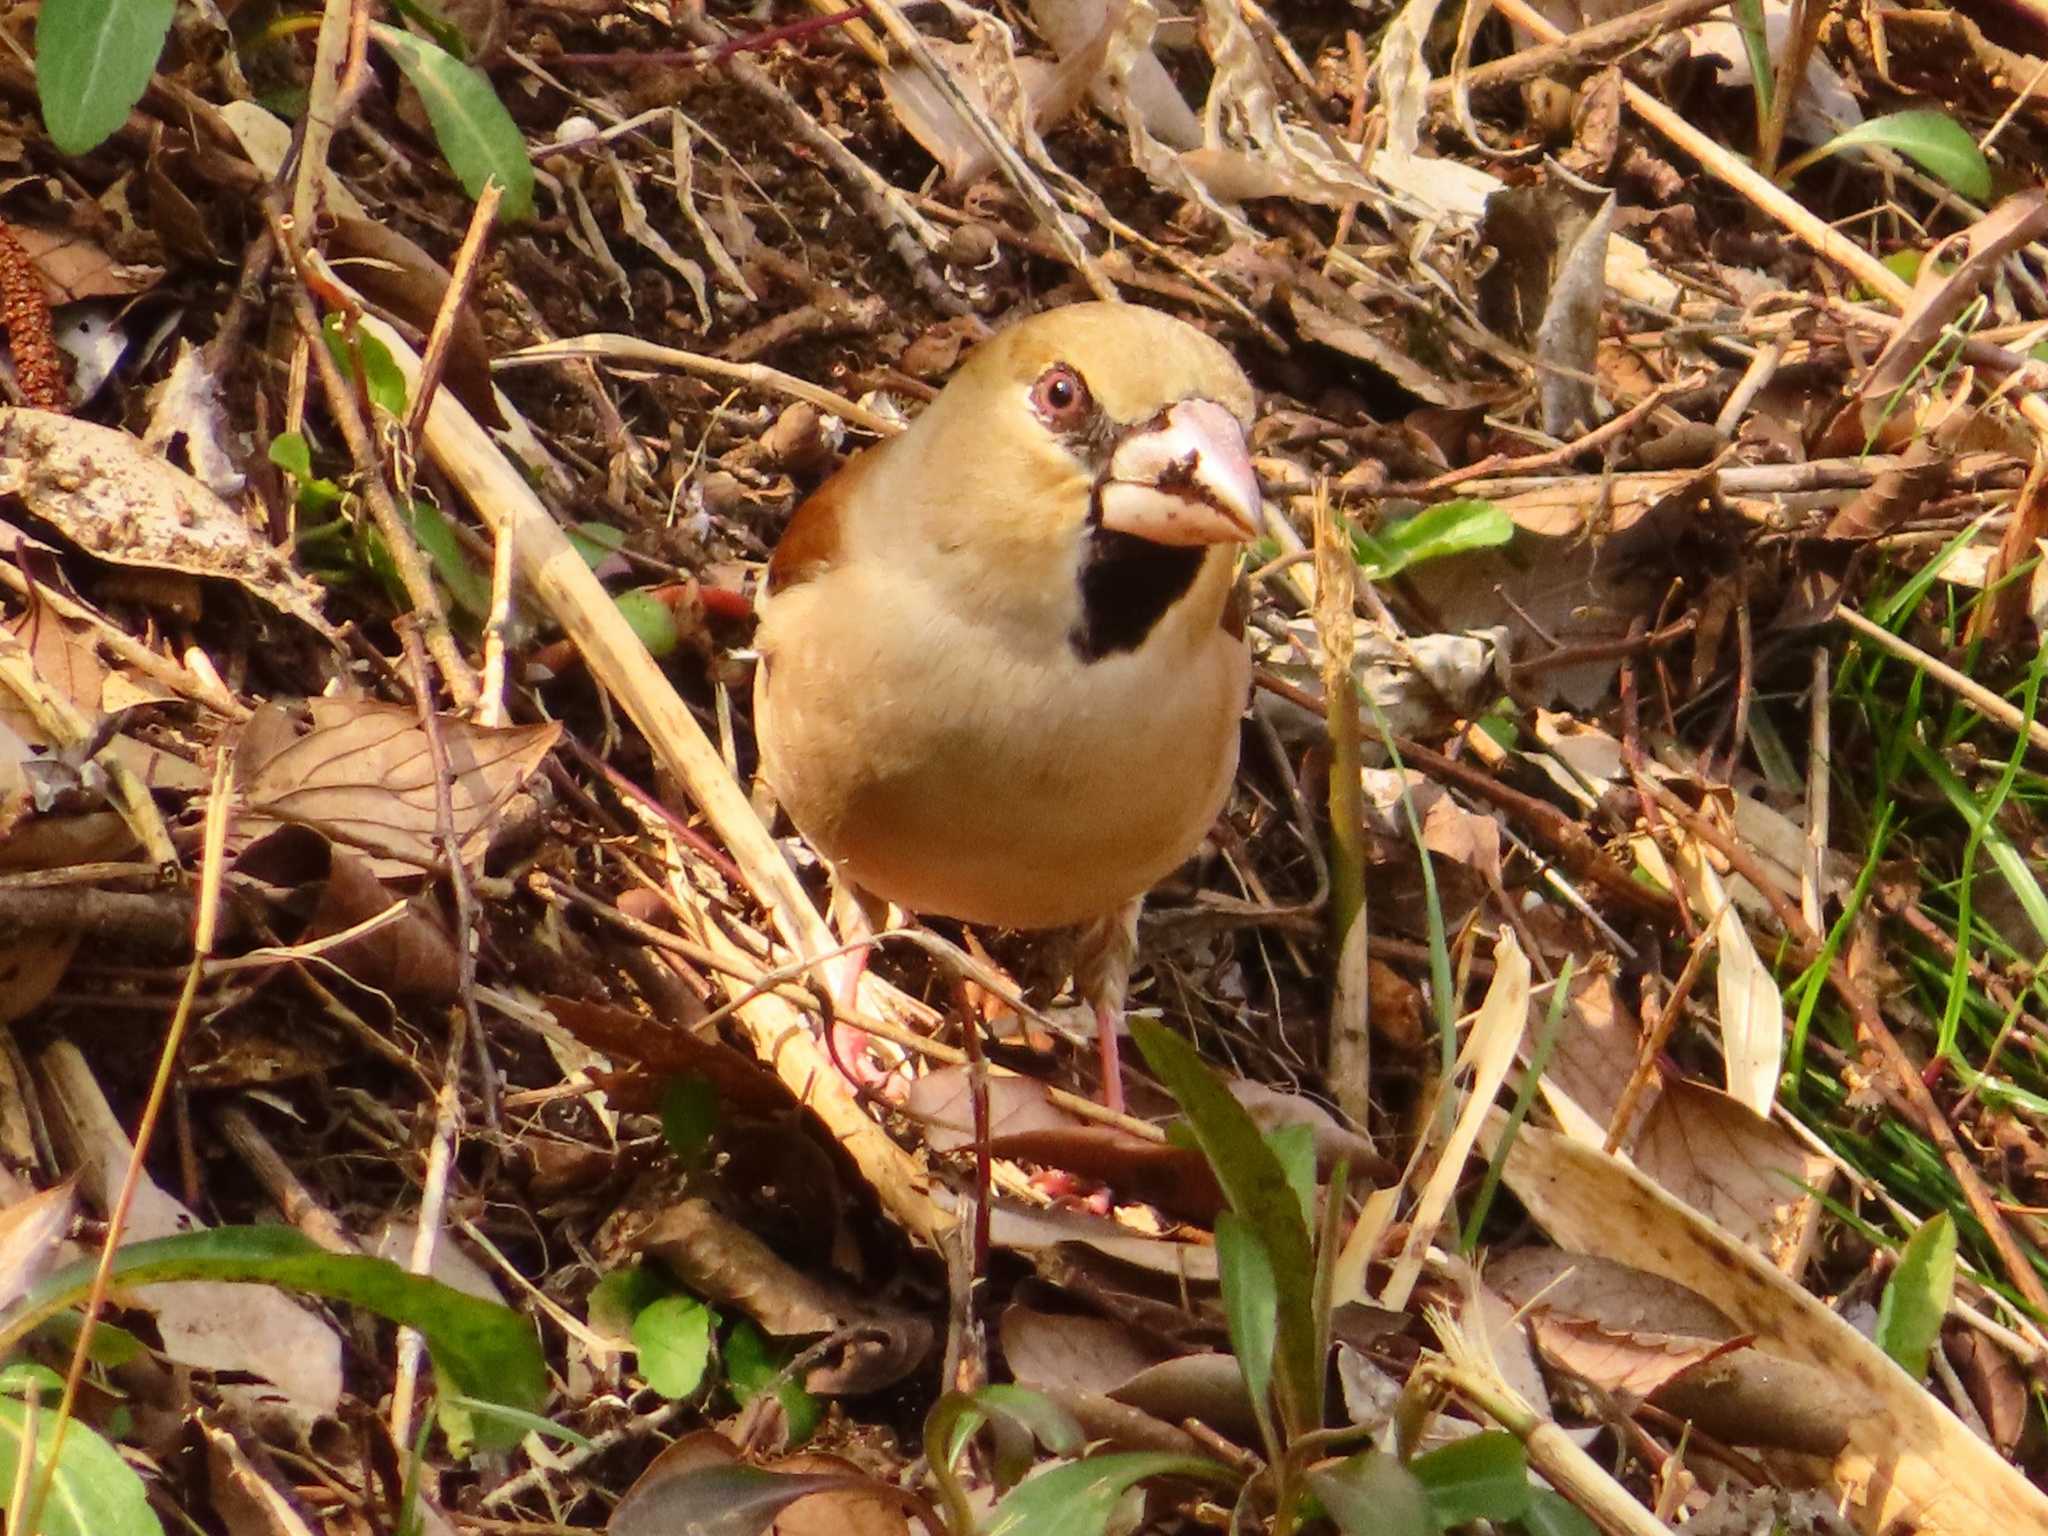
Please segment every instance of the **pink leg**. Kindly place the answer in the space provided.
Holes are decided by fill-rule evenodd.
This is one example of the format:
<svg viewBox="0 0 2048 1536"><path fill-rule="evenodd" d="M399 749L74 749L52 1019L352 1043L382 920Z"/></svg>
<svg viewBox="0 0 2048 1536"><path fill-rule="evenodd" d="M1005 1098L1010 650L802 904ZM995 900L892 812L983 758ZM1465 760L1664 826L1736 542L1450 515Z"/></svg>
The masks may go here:
<svg viewBox="0 0 2048 1536"><path fill-rule="evenodd" d="M1125 1105L1120 1064L1119 1034L1130 972L1136 956L1137 923L1143 900L1138 898L1082 929L1075 964L1075 989L1091 1006L1096 1020L1102 1080L1100 1095L1106 1107L1121 1112Z"/></svg>
<svg viewBox="0 0 2048 1536"><path fill-rule="evenodd" d="M831 1045L834 1057L852 1081L865 1088L876 1088L889 1074L878 1070L869 1053L872 1038L856 1024L859 987L871 954L871 942L879 922L885 919L885 911L845 881L834 878L832 909L842 940L858 946L819 963L818 969L832 1001L835 1016Z"/></svg>
<svg viewBox="0 0 2048 1536"><path fill-rule="evenodd" d="M1101 1099L1105 1106L1113 1111L1122 1112L1125 1106L1120 1064L1119 1028L1121 1023L1121 1007L1099 1000L1094 1006L1098 1037L1098 1046L1101 1070Z"/></svg>

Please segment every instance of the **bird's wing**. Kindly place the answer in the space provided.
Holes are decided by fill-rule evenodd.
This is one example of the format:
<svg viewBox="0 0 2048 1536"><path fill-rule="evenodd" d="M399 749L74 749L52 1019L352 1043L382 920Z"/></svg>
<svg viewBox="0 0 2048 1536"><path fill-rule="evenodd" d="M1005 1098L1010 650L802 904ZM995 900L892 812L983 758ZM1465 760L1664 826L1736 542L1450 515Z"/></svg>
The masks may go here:
<svg viewBox="0 0 2048 1536"><path fill-rule="evenodd" d="M846 526L859 485L871 470L882 448L869 449L848 461L799 506L775 548L769 563L766 588L769 597L815 578L837 565L846 545Z"/></svg>

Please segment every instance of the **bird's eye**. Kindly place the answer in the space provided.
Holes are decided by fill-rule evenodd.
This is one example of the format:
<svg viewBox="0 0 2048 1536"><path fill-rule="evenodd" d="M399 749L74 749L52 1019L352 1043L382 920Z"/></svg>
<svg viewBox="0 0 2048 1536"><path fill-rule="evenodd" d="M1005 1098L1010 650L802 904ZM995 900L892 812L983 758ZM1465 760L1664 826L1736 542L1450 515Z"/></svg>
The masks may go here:
<svg viewBox="0 0 2048 1536"><path fill-rule="evenodd" d="M1083 425L1091 414L1092 406L1086 384L1069 365L1057 364L1042 374L1033 386L1032 403L1034 410L1048 425L1061 430L1070 430Z"/></svg>

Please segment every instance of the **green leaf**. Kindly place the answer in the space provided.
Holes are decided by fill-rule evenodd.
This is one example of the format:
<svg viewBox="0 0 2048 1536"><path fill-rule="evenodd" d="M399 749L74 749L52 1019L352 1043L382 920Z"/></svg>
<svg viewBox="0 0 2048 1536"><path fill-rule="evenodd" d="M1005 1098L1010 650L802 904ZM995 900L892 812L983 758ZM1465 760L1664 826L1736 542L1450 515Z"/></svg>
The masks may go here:
<svg viewBox="0 0 2048 1536"><path fill-rule="evenodd" d="M1552 1489L1532 1486L1530 1505L1519 1519L1519 1525L1526 1536L1600 1536L1600 1531L1595 1522L1575 1505Z"/></svg>
<svg viewBox="0 0 2048 1536"><path fill-rule="evenodd" d="M571 526L566 533L567 538L587 565L594 571L605 561L624 547L626 536L622 529L596 522L585 522Z"/></svg>
<svg viewBox="0 0 2048 1536"><path fill-rule="evenodd" d="M534 174L522 135L484 74L427 41L388 24L376 23L370 31L393 57L421 97L440 147L456 177L474 200L488 180L496 179L505 190L499 216L503 223L520 223L531 216Z"/></svg>
<svg viewBox="0 0 2048 1536"><path fill-rule="evenodd" d="M717 1091L707 1078L693 1075L669 1078L664 1084L659 1105L659 1116L663 1136L672 1152L685 1166L694 1167L704 1162L719 1122Z"/></svg>
<svg viewBox="0 0 2048 1536"><path fill-rule="evenodd" d="M1014 1385L996 1383L971 1394L956 1391L944 1394L926 1415L922 1442L931 1473L956 1524L972 1530L969 1500L955 1470L960 1454L976 1431L986 1423L995 1429L997 1487L1007 1487L1019 1481L1031 1468L1031 1444L1035 1440L1059 1455L1075 1454L1083 1445L1083 1433L1071 1415L1040 1393Z"/></svg>
<svg viewBox="0 0 2048 1536"><path fill-rule="evenodd" d="M1510 543L1516 527L1507 513L1488 500L1460 499L1434 505L1408 518L1385 525L1372 534L1356 533L1354 539L1356 557L1370 579L1385 580L1412 566L1454 554Z"/></svg>
<svg viewBox="0 0 2048 1536"><path fill-rule="evenodd" d="M172 20L174 0L45 0L35 28L36 76L40 104L52 141L65 154L80 155L92 150L121 127L146 90Z"/></svg>
<svg viewBox="0 0 2048 1536"><path fill-rule="evenodd" d="M38 1390L45 1403L54 1404L63 1392L64 1377L47 1366L31 1362L19 1361L0 1369L0 1393L26 1399L32 1386Z"/></svg>
<svg viewBox="0 0 2048 1536"><path fill-rule="evenodd" d="M1305 1226L1312 1228L1315 1222L1316 1159L1314 1129L1306 1123L1279 1126L1268 1132L1266 1138L1280 1164L1290 1186L1297 1198Z"/></svg>
<svg viewBox="0 0 2048 1536"><path fill-rule="evenodd" d="M88 1349L88 1359L93 1365L112 1370L127 1364L145 1352L141 1340L127 1330L103 1320L96 1324ZM83 1318L78 1312L62 1312L39 1325L31 1336L38 1343L53 1347L67 1357L75 1349Z"/></svg>
<svg viewBox="0 0 2048 1536"><path fill-rule="evenodd" d="M1735 0L1733 14L1751 70L1759 124L1769 115L1775 86L1775 71L1770 57L1762 0Z"/></svg>
<svg viewBox="0 0 2048 1536"><path fill-rule="evenodd" d="M541 1415L458 1394L444 1392L437 1397L437 1405L456 1408L467 1414L502 1423L522 1436L529 1433L587 1450L594 1446L591 1438Z"/></svg>
<svg viewBox="0 0 2048 1536"><path fill-rule="evenodd" d="M641 1311L663 1297L678 1294L677 1288L668 1282L661 1272L647 1265L635 1264L608 1272L593 1287L586 1304L587 1319L593 1329L617 1338L630 1338L632 1324Z"/></svg>
<svg viewBox="0 0 2048 1536"><path fill-rule="evenodd" d="M1259 1234L1274 1276L1277 1307L1276 1366L1284 1423L1291 1433L1321 1427L1323 1374L1313 1296L1314 1261L1300 1200L1272 1148L1247 1113L1190 1045L1153 1020L1132 1019L1131 1032L1149 1065L1179 1104L1232 1209Z"/></svg>
<svg viewBox="0 0 2048 1536"><path fill-rule="evenodd" d="M469 44L462 31L435 8L415 0L391 0L392 8L400 17L413 23L428 35L434 43L459 60L467 61L470 57Z"/></svg>
<svg viewBox="0 0 2048 1536"><path fill-rule="evenodd" d="M1393 1457L1381 1452L1363 1452L1331 1467L1310 1471L1305 1480L1331 1520L1348 1536L1437 1536L1438 1523L1423 1484Z"/></svg>
<svg viewBox="0 0 2048 1536"><path fill-rule="evenodd" d="M38 1536L163 1536L163 1527L150 1506L142 1480L108 1441L86 1425L74 1421L67 1430L38 1527ZM28 1406L12 1397L0 1397L0 1487L13 1488L27 1432ZM36 1416L34 1458L37 1475L49 1464L56 1428L54 1405L45 1403Z"/></svg>
<svg viewBox="0 0 2048 1536"><path fill-rule="evenodd" d="M1876 1343L1916 1381L1926 1377L1930 1352L1936 1342L1954 1289L1958 1237L1953 1219L1945 1210L1924 1222L1905 1244L1894 1272L1884 1289L1875 1332Z"/></svg>
<svg viewBox="0 0 2048 1536"><path fill-rule="evenodd" d="M301 481L313 479L309 444L302 432L280 433L271 440L267 452L270 463Z"/></svg>
<svg viewBox="0 0 2048 1536"><path fill-rule="evenodd" d="M537 1409L547 1396L545 1366L532 1325L512 1310L411 1274L387 1260L328 1252L291 1227L218 1227L127 1245L116 1253L111 1278L121 1288L171 1281L200 1280L263 1284L360 1306L418 1331L425 1337L437 1369L462 1394L517 1408ZM88 1258L51 1274L7 1312L0 1334L8 1344L47 1318L86 1298L98 1260Z"/></svg>
<svg viewBox="0 0 2048 1536"><path fill-rule="evenodd" d="M710 1360L713 1314L703 1303L687 1296L666 1296L643 1308L632 1323L631 1334L642 1375L653 1389L672 1400L691 1399L702 1384Z"/></svg>
<svg viewBox="0 0 2048 1536"><path fill-rule="evenodd" d="M421 498L411 501L411 525L416 539L435 571L461 610L479 620L488 619L493 597L491 578L474 564L451 523L437 507Z"/></svg>
<svg viewBox="0 0 2048 1536"><path fill-rule="evenodd" d="M1521 1442L1511 1433L1495 1430L1472 1435L1411 1461L1408 1468L1423 1485L1440 1527L1447 1530L1474 1520L1511 1521L1521 1518L1530 1507L1532 1486L1528 1481L1526 1455Z"/></svg>
<svg viewBox="0 0 2048 1536"><path fill-rule="evenodd" d="M1014 1384L992 1384L973 1393L947 1392L933 1408L926 1422L928 1441L942 1447L942 1458L949 1462L956 1457L965 1438L987 1418L1006 1418L1057 1455L1073 1455L1084 1445L1083 1431L1069 1413L1043 1394Z"/></svg>
<svg viewBox="0 0 2048 1536"><path fill-rule="evenodd" d="M1876 118L1848 129L1802 159L1809 161L1867 145L1887 148L1903 155L1962 194L1980 202L1989 198L1992 191L1991 170L1972 135L1946 113L1930 109L1914 109Z"/></svg>
<svg viewBox="0 0 2048 1536"><path fill-rule="evenodd" d="M323 320L323 329L331 355L344 375L352 379L360 378L373 407L390 416L402 418L406 412L408 393L405 377L388 348L375 336L359 327L348 327L340 314L330 314Z"/></svg>
<svg viewBox="0 0 2048 1536"><path fill-rule="evenodd" d="M1229 1468L1208 1460L1158 1452L1133 1452L1099 1455L1054 1467L1019 1484L999 1504L983 1536L1101 1536L1122 1497L1136 1484L1152 1477L1175 1476L1228 1485L1237 1480Z"/></svg>
<svg viewBox="0 0 2048 1536"><path fill-rule="evenodd" d="M788 1440L793 1446L808 1440L816 1431L823 1416L823 1403L796 1381L779 1379L791 1353L772 1349L758 1329L744 1317L736 1321L725 1339L724 1358L727 1383L738 1402L744 1406L772 1384L789 1426Z"/></svg>
<svg viewBox="0 0 2048 1536"><path fill-rule="evenodd" d="M1235 1212L1224 1212L1215 1219L1214 1243L1229 1335L1251 1402L1269 1442L1276 1438L1271 1434L1269 1402L1277 1324L1278 1303L1272 1264L1257 1232Z"/></svg>
<svg viewBox="0 0 2048 1536"><path fill-rule="evenodd" d="M672 611L659 597L644 589L634 589L617 594L614 600L621 615L652 657L658 660L672 654L680 643L681 635Z"/></svg>

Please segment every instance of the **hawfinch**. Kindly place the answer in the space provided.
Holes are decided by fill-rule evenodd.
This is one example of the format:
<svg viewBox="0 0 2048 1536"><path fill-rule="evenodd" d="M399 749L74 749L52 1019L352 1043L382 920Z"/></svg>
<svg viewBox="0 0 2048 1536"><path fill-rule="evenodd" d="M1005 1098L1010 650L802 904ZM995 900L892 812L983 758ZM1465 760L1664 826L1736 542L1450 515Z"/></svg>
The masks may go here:
<svg viewBox="0 0 2048 1536"><path fill-rule="evenodd" d="M1142 307L1087 302L1036 315L983 342L907 432L852 459L800 507L772 555L761 603L755 707L763 775L798 829L835 872L844 937L870 937L878 903L1016 930L1085 925L1075 985L1097 1016L1105 1103L1122 1107L1117 1037L1143 893L1192 855L1223 806L1235 769L1250 668L1235 591L1235 546L1255 536L1261 499L1244 438L1254 408L1251 384L1223 346L1181 321ZM830 976L837 1001L850 1004L865 952Z"/></svg>

